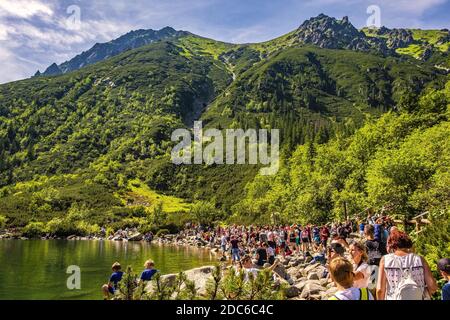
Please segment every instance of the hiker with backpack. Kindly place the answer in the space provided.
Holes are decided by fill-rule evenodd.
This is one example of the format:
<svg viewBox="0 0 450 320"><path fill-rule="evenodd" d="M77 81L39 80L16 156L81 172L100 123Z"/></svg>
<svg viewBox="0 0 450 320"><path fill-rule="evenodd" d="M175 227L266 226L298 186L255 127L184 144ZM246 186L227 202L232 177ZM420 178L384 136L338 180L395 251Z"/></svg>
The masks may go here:
<svg viewBox="0 0 450 320"><path fill-rule="evenodd" d="M379 272L376 295L378 300L428 300L438 288L435 280L432 275L430 268L425 259L413 253L412 250L413 244L411 239L406 233L399 231L393 231L389 237L387 242L392 253L384 256L380 262Z"/></svg>
<svg viewBox="0 0 450 320"><path fill-rule="evenodd" d="M366 248L366 251L368 255L368 264L370 265L379 266L380 261L383 255L383 251L384 251L379 242L375 240L374 235L374 226L369 224L365 226L364 233L366 240L365 244Z"/></svg>

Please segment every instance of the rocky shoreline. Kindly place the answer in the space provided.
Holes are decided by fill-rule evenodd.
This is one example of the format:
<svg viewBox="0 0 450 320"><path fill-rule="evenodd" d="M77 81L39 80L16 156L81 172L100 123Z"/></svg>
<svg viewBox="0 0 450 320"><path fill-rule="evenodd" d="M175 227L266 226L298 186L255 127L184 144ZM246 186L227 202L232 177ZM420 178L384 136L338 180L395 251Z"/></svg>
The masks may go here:
<svg viewBox="0 0 450 320"><path fill-rule="evenodd" d="M295 253L285 258L279 257L280 261L279 265L275 268L274 273L276 282L285 286L285 294L287 299L292 300L326 300L338 290L331 281L324 277L325 266L319 263L312 263L313 257ZM189 246L207 250L217 255L217 262L222 256L220 246L216 244L212 245L204 240L198 239L194 236L169 235L157 237L150 243L166 245L183 246ZM206 284L208 279L212 277L214 266L206 266L184 271L188 280L194 281L198 289L199 294L202 295L206 293ZM74 235L67 237L41 237L40 240L81 240L116 241L142 241L143 235L139 233L132 236L127 239L109 238L94 236L78 236ZM29 239L18 234L6 232L0 235L0 239L8 239L27 240ZM168 274L161 277L164 279L170 279L175 278L178 274ZM151 283L147 286L147 290L151 290Z"/></svg>

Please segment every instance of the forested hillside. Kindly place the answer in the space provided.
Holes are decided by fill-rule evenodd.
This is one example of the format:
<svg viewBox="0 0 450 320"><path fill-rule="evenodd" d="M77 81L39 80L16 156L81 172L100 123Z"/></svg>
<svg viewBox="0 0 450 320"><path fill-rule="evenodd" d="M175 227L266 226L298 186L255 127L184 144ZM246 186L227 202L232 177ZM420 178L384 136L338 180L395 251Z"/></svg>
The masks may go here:
<svg viewBox="0 0 450 320"><path fill-rule="evenodd" d="M32 222L39 229L67 234L89 232L101 225L113 227L136 226L148 228L182 223L189 213L211 220L228 219L249 222L268 222L275 216L281 221L325 221L356 213L369 206L378 208L389 204L396 214L409 216L424 210L440 211L449 208L449 85L447 71L432 59L419 59L400 50L409 46L405 43L392 44L397 34L386 36L356 30L347 19L338 20L322 15L306 22L297 30L269 42L241 45L225 43L200 37L187 32L169 32L170 36L132 44L136 48L128 50L125 45L112 56L105 54L88 66L74 64L74 71L54 76L39 76L29 79L0 85L0 222L12 227L22 227ZM282 166L277 176L263 177L257 175L258 165L175 166L170 159L172 132L178 128L190 128L198 118L209 128L280 128ZM448 47L435 40L441 62L447 59ZM341 40L335 41L320 36L326 30ZM354 33L357 43L348 38L348 32Z"/></svg>

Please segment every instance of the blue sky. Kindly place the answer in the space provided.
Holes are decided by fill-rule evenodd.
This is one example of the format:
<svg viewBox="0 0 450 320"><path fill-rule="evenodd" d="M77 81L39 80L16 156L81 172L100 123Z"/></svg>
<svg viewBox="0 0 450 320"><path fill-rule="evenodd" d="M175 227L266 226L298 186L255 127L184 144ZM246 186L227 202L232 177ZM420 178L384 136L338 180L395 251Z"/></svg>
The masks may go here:
<svg viewBox="0 0 450 320"><path fill-rule="evenodd" d="M115 0L111 1L103 0L0 0L0 83L26 78L32 75L38 68L42 71L53 62L61 63L88 49L97 42L106 42L131 30L140 29L158 29L169 26L219 40L238 43L264 41L291 31L299 26L304 20L322 13L339 18L347 15L355 26L359 28L365 26L368 18L367 9L370 5L376 5L380 8L381 24L390 27L404 27L428 29L450 28L450 0L297 0Z"/></svg>

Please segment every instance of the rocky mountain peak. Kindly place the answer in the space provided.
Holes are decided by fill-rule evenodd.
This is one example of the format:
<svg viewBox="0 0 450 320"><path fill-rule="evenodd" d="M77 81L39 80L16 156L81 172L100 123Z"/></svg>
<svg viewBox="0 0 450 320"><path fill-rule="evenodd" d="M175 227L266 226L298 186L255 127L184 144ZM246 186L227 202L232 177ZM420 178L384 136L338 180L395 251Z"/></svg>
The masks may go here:
<svg viewBox="0 0 450 320"><path fill-rule="evenodd" d="M388 49L384 43L378 39L366 37L364 33L360 31L352 25L347 16L344 17L340 20L323 14L316 16L307 20L297 29L296 34L298 41L302 43L315 45L322 48L335 49L346 49L362 51L376 51L384 54L388 54Z"/></svg>

